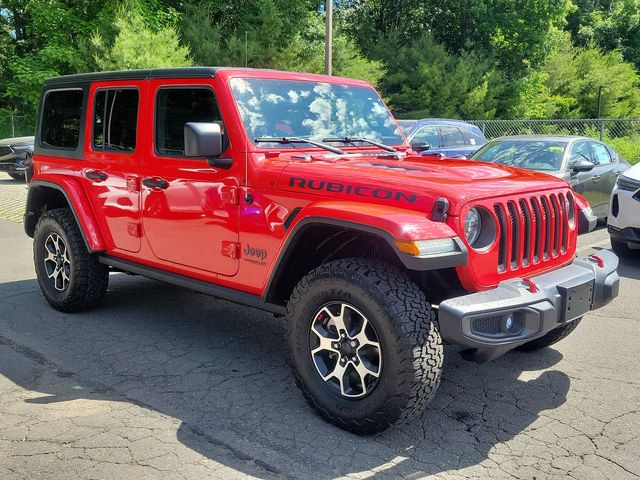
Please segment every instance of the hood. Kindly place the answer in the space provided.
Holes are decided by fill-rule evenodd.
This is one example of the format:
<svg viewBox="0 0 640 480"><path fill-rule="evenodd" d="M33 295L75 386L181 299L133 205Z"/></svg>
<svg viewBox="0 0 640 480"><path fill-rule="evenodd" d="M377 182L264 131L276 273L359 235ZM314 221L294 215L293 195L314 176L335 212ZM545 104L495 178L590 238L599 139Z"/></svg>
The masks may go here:
<svg viewBox="0 0 640 480"><path fill-rule="evenodd" d="M399 160L387 156L357 156L313 157L305 161L293 161L284 168L278 182L279 188L324 196L347 197L384 203L396 202L400 206L414 205L420 209L431 208L437 198L444 197L450 201L450 214L455 215L461 206L471 202L495 197L569 187L565 181L543 173L475 161L455 159L431 159L427 157L412 156Z"/></svg>
<svg viewBox="0 0 640 480"><path fill-rule="evenodd" d="M621 174L624 176L630 178L634 180L640 181L640 164L638 164L626 170Z"/></svg>
<svg viewBox="0 0 640 480"><path fill-rule="evenodd" d="M0 140L0 146L15 146L30 145L34 145L34 136L26 136L24 137L17 137L4 139Z"/></svg>

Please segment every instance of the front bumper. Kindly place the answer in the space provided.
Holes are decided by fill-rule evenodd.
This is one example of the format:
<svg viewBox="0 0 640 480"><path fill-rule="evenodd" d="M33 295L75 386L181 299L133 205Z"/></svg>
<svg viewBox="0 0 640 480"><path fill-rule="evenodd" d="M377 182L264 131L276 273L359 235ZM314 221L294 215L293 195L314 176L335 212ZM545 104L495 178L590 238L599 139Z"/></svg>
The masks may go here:
<svg viewBox="0 0 640 480"><path fill-rule="evenodd" d="M618 257L606 250L598 251L598 257L578 257L568 266L524 280L515 279L504 281L495 289L446 300L439 305L439 321L442 338L447 342L468 347L464 356L479 362L495 359L517 346L544 335L550 331L605 305L618 295L620 277L617 273Z"/></svg>
<svg viewBox="0 0 640 480"><path fill-rule="evenodd" d="M26 153L23 154L14 154L10 155L0 158L0 172L12 173L17 174L25 174L25 165Z"/></svg>

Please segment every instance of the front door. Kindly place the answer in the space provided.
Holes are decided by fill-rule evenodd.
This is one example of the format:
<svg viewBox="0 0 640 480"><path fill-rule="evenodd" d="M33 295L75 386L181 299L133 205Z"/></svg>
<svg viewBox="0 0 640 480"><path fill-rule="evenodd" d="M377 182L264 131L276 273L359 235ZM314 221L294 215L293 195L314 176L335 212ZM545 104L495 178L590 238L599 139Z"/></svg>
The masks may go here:
<svg viewBox="0 0 640 480"><path fill-rule="evenodd" d="M608 215L610 197L618 176L616 169L617 165L614 161L605 145L594 141L591 144L595 166L594 171L594 180L599 184L600 198L597 215L600 217L607 217Z"/></svg>
<svg viewBox="0 0 640 480"><path fill-rule="evenodd" d="M600 184L594 180L594 176L593 171L573 173L572 169L574 164L581 160L586 160L593 163L592 153L588 141L578 141L571 148L569 159L567 167L569 171L571 185L574 190L585 198L594 211L594 213L601 201L601 193Z"/></svg>
<svg viewBox="0 0 640 480"><path fill-rule="evenodd" d="M126 252L138 252L141 247L140 231L139 174L141 151L139 138L138 120L144 83L131 81L116 87L112 82L108 84L93 83L90 94L87 119L85 157L82 167L82 177L89 197L110 249L119 250Z"/></svg>
<svg viewBox="0 0 640 480"><path fill-rule="evenodd" d="M142 218L144 234L155 257L163 263L180 265L205 272L231 276L237 273L239 263L238 224L239 196L237 180L233 168L229 170L215 168L208 165L206 159L187 158L184 151L184 125L188 122L216 122L220 124L224 133L224 126L213 89L209 86L189 86L175 85L155 79L150 85L156 107L150 110L154 116L154 152L146 161L142 183Z"/></svg>

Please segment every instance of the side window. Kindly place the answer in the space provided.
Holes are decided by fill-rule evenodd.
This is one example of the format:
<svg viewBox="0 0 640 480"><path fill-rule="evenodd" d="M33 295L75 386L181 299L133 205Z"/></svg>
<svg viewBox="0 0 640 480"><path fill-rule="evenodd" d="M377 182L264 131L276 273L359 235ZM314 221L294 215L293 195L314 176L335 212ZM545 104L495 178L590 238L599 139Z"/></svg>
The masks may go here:
<svg viewBox="0 0 640 480"><path fill-rule="evenodd" d="M93 146L94 150L125 152L134 152L136 145L137 121L138 114L139 92L135 89L112 89L97 91L95 95L93 130Z"/></svg>
<svg viewBox="0 0 640 480"><path fill-rule="evenodd" d="M472 132L468 130L464 129L462 129L462 133L465 141L465 144L468 145L472 146L481 145L485 143L479 136Z"/></svg>
<svg viewBox="0 0 640 480"><path fill-rule="evenodd" d="M220 124L223 135L223 143L225 138L221 115L212 89L204 88L164 88L159 90L156 97L155 142L157 153L163 156L184 157L184 125L189 122L215 122Z"/></svg>
<svg viewBox="0 0 640 480"><path fill-rule="evenodd" d="M605 145L598 143L592 142L591 146L593 153L594 163L597 165L604 165L612 163L612 159Z"/></svg>
<svg viewBox="0 0 640 480"><path fill-rule="evenodd" d="M570 170L574 164L580 160L585 160L593 162L590 149L587 142L579 142L574 144L571 149L568 167Z"/></svg>
<svg viewBox="0 0 640 480"><path fill-rule="evenodd" d="M83 92L80 88L67 90L51 91L46 94L43 107L40 143L45 148L74 150L78 147L80 135L82 114Z"/></svg>
<svg viewBox="0 0 640 480"><path fill-rule="evenodd" d="M444 127L440 127L440 131L442 138L442 147L457 147L465 145L464 137L458 128L446 126L442 126Z"/></svg>
<svg viewBox="0 0 640 480"><path fill-rule="evenodd" d="M439 147L440 145L439 135L436 126L425 126L420 129L415 135L412 139L412 143L415 142L424 142L428 144L432 147Z"/></svg>

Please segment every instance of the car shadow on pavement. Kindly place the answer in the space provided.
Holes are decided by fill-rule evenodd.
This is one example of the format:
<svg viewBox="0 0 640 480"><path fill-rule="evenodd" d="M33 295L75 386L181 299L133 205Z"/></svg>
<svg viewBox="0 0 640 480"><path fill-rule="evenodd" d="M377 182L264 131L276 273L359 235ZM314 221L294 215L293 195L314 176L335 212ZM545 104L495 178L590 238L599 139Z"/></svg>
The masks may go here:
<svg viewBox="0 0 640 480"><path fill-rule="evenodd" d="M543 441L536 442L536 428L528 428L546 411L563 405L571 382L567 375L553 368L563 356L552 348L533 353L511 353L491 363L479 365L461 360L455 347L447 347L443 381L437 395L419 419L371 437L356 436L323 422L307 404L294 384L287 360L283 323L271 315L142 278L120 274L111 276L110 290L102 307L83 314L67 315L52 310L43 299L34 280L0 284L0 351L7 350L22 361L0 362L0 373L25 389L44 394L24 401L35 405L68 401L80 398L134 403L182 421L176 436L186 446L221 463L232 461L232 469L259 477L329 478L369 471L367 478L417 477L472 466L484 461L495 446L528 429L527 449L546 449ZM221 448L232 454L216 457Z"/></svg>

